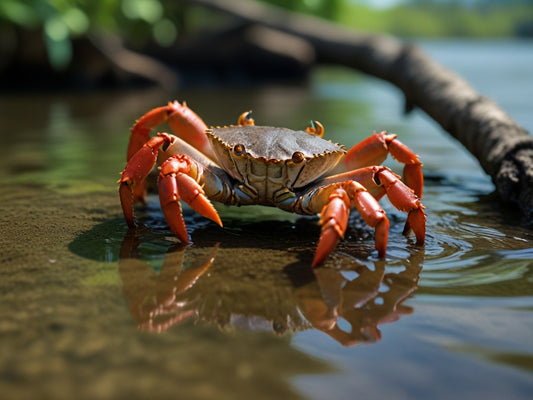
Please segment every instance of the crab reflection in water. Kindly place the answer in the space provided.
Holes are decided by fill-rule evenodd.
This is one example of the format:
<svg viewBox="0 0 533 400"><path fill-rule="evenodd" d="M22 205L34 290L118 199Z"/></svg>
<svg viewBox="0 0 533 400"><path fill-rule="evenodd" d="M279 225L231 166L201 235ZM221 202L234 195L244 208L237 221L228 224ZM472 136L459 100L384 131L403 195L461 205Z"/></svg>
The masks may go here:
<svg viewBox="0 0 533 400"><path fill-rule="evenodd" d="M416 252L403 262L405 269L387 272L385 260L363 262L339 253L323 267L312 270L305 261L297 261L285 266L269 267L262 252L252 249L244 255L242 264L236 250L220 248L217 242L209 249L179 244L171 247L165 256L158 274L148 262L139 258L139 250L142 240L138 233L130 231L125 237L121 247L119 267L125 295L130 303L130 311L140 330L162 332L175 325L188 321L214 323L223 328L242 328L256 330L270 330L279 334L314 328L325 333L343 345L348 346L380 340L381 334L378 325L398 320L401 315L412 313L412 308L401 304L416 290L424 254Z"/></svg>

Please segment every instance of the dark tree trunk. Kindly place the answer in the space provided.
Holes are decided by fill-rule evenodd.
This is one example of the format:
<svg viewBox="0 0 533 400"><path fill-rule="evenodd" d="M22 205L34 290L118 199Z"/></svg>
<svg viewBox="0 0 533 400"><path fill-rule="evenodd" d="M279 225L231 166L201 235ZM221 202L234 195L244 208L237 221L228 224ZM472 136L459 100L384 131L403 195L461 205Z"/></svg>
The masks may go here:
<svg viewBox="0 0 533 400"><path fill-rule="evenodd" d="M210 8L234 17L247 23L260 25L305 40L314 49L316 62L347 66L392 83L404 92L407 112L417 107L423 110L469 150L475 156L486 173L490 175L502 199L518 204L529 223L533 223L533 137L513 120L491 100L478 94L470 85L454 73L431 60L424 52L414 45L406 44L386 36L366 34L346 30L319 19L293 14L253 2L241 0L183 0L188 3Z"/></svg>

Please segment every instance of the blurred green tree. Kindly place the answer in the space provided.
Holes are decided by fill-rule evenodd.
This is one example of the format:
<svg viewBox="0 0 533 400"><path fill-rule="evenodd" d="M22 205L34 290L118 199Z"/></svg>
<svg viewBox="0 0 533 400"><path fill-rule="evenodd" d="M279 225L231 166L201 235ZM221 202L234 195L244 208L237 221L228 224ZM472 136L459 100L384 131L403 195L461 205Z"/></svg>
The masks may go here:
<svg viewBox="0 0 533 400"><path fill-rule="evenodd" d="M1 0L0 5L0 27L4 31L11 28L15 28L32 31L41 30L51 65L57 69L63 69L70 61L72 56L71 39L89 32L102 33L119 33L127 37L135 37L140 38L153 37L158 43L165 45L174 41L177 35L176 22L165 12L165 8L172 8L172 2L156 0L105 0L99 1L77 0Z"/></svg>
<svg viewBox="0 0 533 400"><path fill-rule="evenodd" d="M57 70L65 68L72 59L72 39L90 33L103 35L108 34L118 35L132 43L141 45L151 39L161 46L168 46L174 43L181 33L191 27L205 26L214 27L219 21L210 14L206 19L206 10L189 6L194 1L155 0L0 0L0 47L16 36L13 32L19 30L42 32L50 64ZM458 0L450 2L435 0L404 0L386 9L371 7L367 1L347 0L254 0L277 6L291 11L315 15L363 31L382 32L405 37L503 37L530 31L524 28L533 26L533 5L530 0L478 0L464 1ZM184 5L188 4L185 18Z"/></svg>

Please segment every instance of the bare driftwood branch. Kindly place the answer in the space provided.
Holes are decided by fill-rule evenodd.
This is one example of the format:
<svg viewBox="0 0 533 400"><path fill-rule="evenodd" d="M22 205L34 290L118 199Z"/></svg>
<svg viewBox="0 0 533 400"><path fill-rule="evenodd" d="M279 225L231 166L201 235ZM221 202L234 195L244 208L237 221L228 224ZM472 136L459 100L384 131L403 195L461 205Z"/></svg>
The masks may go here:
<svg viewBox="0 0 533 400"><path fill-rule="evenodd" d="M533 223L533 137L513 120L491 100L477 93L468 83L452 72L433 61L421 50L415 46L402 43L390 37L349 31L319 19L289 13L254 2L239 0L228 1L218 0L183 0L188 3L207 7L232 16L242 21L267 27L304 40L313 47L317 63L344 65L390 82L402 90L406 100L406 112L416 107L423 110L469 150L479 161L485 172L491 176L499 194L504 200L513 202L519 205L529 223Z"/></svg>

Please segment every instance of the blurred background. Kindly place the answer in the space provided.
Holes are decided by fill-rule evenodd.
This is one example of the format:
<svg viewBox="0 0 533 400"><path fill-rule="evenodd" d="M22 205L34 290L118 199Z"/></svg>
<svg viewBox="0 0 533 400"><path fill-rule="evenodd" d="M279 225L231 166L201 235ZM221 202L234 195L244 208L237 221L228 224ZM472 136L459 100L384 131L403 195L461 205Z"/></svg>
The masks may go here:
<svg viewBox="0 0 533 400"><path fill-rule="evenodd" d="M205 81L223 83L256 79L284 79L304 77L309 65L305 59L289 60L263 44L258 48L258 41L245 36L243 23L226 12L213 11L213 4L222 4L224 8L237 11L252 0L241 2L226 1L124 0L89 1L83 0L3 0L0 4L0 90L72 87L89 88L151 83L181 86ZM332 22L342 27L363 32L383 33L403 38L490 38L533 37L533 3L528 0L306 0L256 0L290 11L318 17ZM257 58L264 60L269 55L275 67L266 68Z"/></svg>

